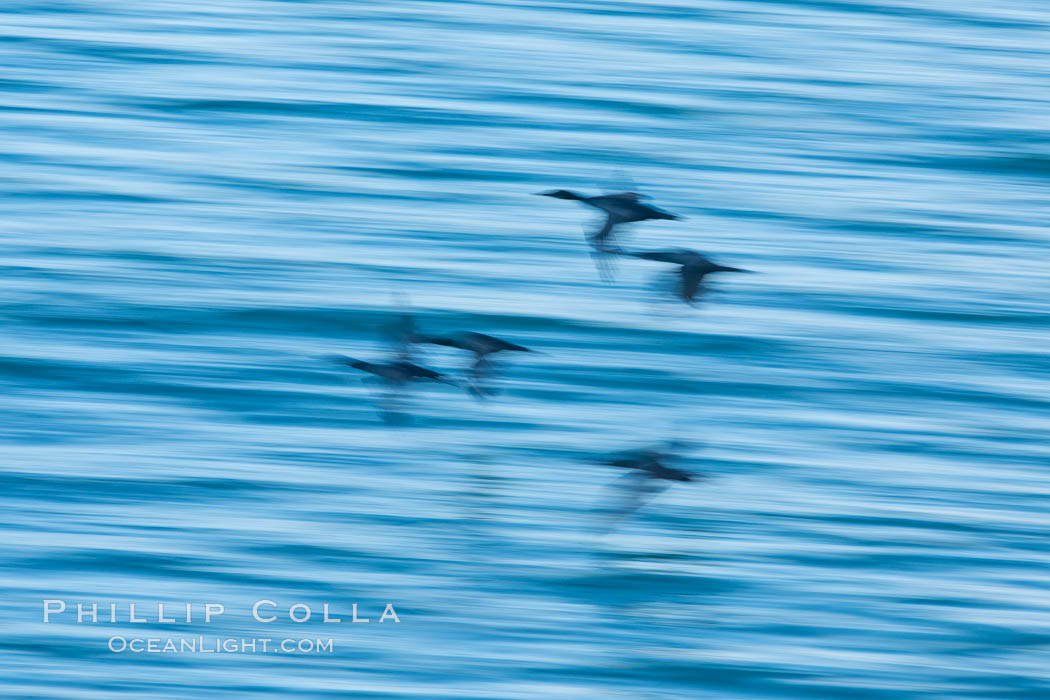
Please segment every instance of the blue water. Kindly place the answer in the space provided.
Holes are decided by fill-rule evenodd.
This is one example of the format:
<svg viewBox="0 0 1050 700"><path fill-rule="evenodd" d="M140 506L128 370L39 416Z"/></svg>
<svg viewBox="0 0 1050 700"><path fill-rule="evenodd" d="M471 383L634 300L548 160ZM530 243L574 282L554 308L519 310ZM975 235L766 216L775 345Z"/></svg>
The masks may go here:
<svg viewBox="0 0 1050 700"><path fill-rule="evenodd" d="M12 0L4 6L0 114L3 205L0 524L0 694L12 698L383 697L442 698L1044 698L1050 696L1050 569L1048 187L1050 172L1050 11L1042 2L633 0L347 2L256 0ZM482 404L454 387L426 385L410 397L411 422L384 423L372 387L320 358L332 353L384 358L382 332L407 302L428 332L485 331L541 351L506 363L497 396ZM663 300L651 288L659 263L626 261L613 285L598 279L582 238L595 219L577 204L532 196L541 189L607 190L626 180L686 220L635 225L630 244L641 249L689 246L760 274L722 276L699 309ZM589 461L594 455L674 437L697 442L687 464L711 479L673 486L604 536L595 527L615 471ZM333 638L333 654L140 654L107 650L111 635ZM77 624L69 612L43 624L42 599L140 605L151 621ZM212 623L157 623L155 603L224 603L228 612ZM323 602L346 619L355 601L371 624L320 624ZM426 365L456 374L463 353L435 346ZM280 620L259 625L247 611L260 598L280 603ZM283 612L296 601L312 605L314 619L296 625ZM376 622L389 601L402 622Z"/></svg>

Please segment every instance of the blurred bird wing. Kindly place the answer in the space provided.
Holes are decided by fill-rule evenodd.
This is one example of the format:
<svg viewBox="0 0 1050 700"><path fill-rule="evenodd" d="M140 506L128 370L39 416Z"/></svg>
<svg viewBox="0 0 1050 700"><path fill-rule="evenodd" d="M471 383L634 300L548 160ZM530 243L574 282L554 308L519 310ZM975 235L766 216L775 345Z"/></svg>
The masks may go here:
<svg viewBox="0 0 1050 700"><path fill-rule="evenodd" d="M702 288L702 280L704 276L704 270L698 267L685 265L680 269L681 291L682 297L687 301L693 301Z"/></svg>
<svg viewBox="0 0 1050 700"><path fill-rule="evenodd" d="M594 246L590 252L591 257L601 280L606 283L614 282L616 267L612 254L616 250L601 247Z"/></svg>
<svg viewBox="0 0 1050 700"><path fill-rule="evenodd" d="M607 194L619 194L623 193L632 194L636 193L638 189L637 185L634 180L622 169L617 169L610 174L605 184L598 188Z"/></svg>
<svg viewBox="0 0 1050 700"><path fill-rule="evenodd" d="M612 505L607 509L607 521L604 529L610 530L621 520L637 511L648 502L651 498L665 489L667 485L660 482L650 477L648 473L640 471L633 471L616 480L612 486L615 492Z"/></svg>
<svg viewBox="0 0 1050 700"><path fill-rule="evenodd" d="M589 242L597 249L604 249L613 238L613 232L615 227L618 222L616 217L610 213L606 217L601 227L595 232L587 236Z"/></svg>
<svg viewBox="0 0 1050 700"><path fill-rule="evenodd" d="M413 344L420 341L418 324L405 295L401 293L394 293L394 302L400 307L400 312L392 322L386 325L384 332L392 348L393 353L398 361L410 362L413 358L414 354Z"/></svg>

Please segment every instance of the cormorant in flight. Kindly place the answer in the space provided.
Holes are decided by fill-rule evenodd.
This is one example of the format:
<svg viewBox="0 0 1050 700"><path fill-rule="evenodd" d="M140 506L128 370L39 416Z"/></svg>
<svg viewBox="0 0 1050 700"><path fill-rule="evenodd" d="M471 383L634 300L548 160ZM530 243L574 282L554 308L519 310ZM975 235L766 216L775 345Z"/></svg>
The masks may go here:
<svg viewBox="0 0 1050 700"><path fill-rule="evenodd" d="M676 451L689 445L676 439L665 444L654 447L627 451L608 456L599 461L599 464L632 470L615 484L620 492L619 503L607 510L609 518L602 530L610 530L619 521L637 510L649 499L664 490L672 482L692 482L704 479L705 475L684 470L667 464L678 458Z"/></svg>
<svg viewBox="0 0 1050 700"><path fill-rule="evenodd" d="M337 355L330 358L334 361L374 375L390 384L397 385L403 385L415 380L430 380L455 385L455 383L444 375L440 373L403 360L386 363L373 363L346 356Z"/></svg>
<svg viewBox="0 0 1050 700"><path fill-rule="evenodd" d="M461 332L445 336L416 336L415 342L432 344L462 349L474 354L474 360L470 369L470 379L469 390L478 398L482 398L487 392L482 385L485 380L493 375L493 364L490 356L503 351L532 352L530 349L489 335L473 332Z"/></svg>
<svg viewBox="0 0 1050 700"><path fill-rule="evenodd" d="M384 387L385 391L379 402L380 411L387 422L393 422L403 415L400 411L401 404L400 400L408 385L415 381L433 381L456 386L456 382L442 374L403 359L397 359L391 362L381 363L373 363L341 355L329 356L329 360L369 373L377 377Z"/></svg>
<svg viewBox="0 0 1050 700"><path fill-rule="evenodd" d="M606 254L620 252L615 237L615 228L621 224L650 220L676 220L680 217L643 203L639 200L647 197L634 192L629 192L592 196L583 196L568 190L554 190L537 194L560 199L574 200L603 211L606 215L603 225L595 232L587 236L600 274L606 280L611 278Z"/></svg>
<svg viewBox="0 0 1050 700"><path fill-rule="evenodd" d="M686 249L645 252L624 252L620 254L643 259L671 263L679 266L677 273L679 277L675 287L675 294L685 302L693 304L704 290L702 283L705 276L714 272L751 272L750 270L720 265L715 263L705 256L695 251Z"/></svg>

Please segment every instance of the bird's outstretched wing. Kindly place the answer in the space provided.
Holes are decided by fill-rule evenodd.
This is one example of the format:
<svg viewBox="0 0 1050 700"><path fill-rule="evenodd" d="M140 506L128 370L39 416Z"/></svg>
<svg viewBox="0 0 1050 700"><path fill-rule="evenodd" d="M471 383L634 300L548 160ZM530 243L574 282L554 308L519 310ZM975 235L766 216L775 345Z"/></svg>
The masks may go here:
<svg viewBox="0 0 1050 700"><path fill-rule="evenodd" d="M613 492L612 503L605 511L605 517L600 530L605 533L611 530L621 521L636 512L650 500L668 486L643 471L632 471L616 480L613 485Z"/></svg>
<svg viewBox="0 0 1050 700"><path fill-rule="evenodd" d="M638 187L634 179L627 174L622 168L618 168L611 172L609 176L604 183L601 183L599 189L606 194L612 194L618 191L633 192L637 191Z"/></svg>
<svg viewBox="0 0 1050 700"><path fill-rule="evenodd" d="M603 250L608 248L614 236L614 230L617 223L616 217L609 213L599 229L593 233L587 236L588 241L596 250Z"/></svg>
<svg viewBox="0 0 1050 700"><path fill-rule="evenodd" d="M466 390L478 400L485 400L488 395L492 392L487 383L494 373L492 362L487 355L476 355L474 360L471 365L467 374L468 380L466 383Z"/></svg>
<svg viewBox="0 0 1050 700"><path fill-rule="evenodd" d="M588 241L592 247L591 256L600 277L605 282L612 282L615 275L615 261L611 256L621 252L617 239L617 229L622 228L618 218L611 213L606 216L604 223L598 231L588 236Z"/></svg>
<svg viewBox="0 0 1050 700"><path fill-rule="evenodd" d="M692 304L703 291L702 282L704 275L704 271L694 266L690 266L686 265L681 267L679 271L680 279L680 292L683 300Z"/></svg>
<svg viewBox="0 0 1050 700"><path fill-rule="evenodd" d="M383 329L391 348L392 354L397 361L411 362L415 355L413 344L420 342L420 334L416 317L403 294L394 294L394 301L398 306L400 311L390 323Z"/></svg>

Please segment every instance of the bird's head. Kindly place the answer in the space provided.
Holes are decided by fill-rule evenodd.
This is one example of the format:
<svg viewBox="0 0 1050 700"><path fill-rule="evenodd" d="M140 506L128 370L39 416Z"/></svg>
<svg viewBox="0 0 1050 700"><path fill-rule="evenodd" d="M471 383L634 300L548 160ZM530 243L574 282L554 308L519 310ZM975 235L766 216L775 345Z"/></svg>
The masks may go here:
<svg viewBox="0 0 1050 700"><path fill-rule="evenodd" d="M546 192L537 193L538 195L551 197L560 199L573 200L582 199L579 195L570 191L558 189Z"/></svg>

